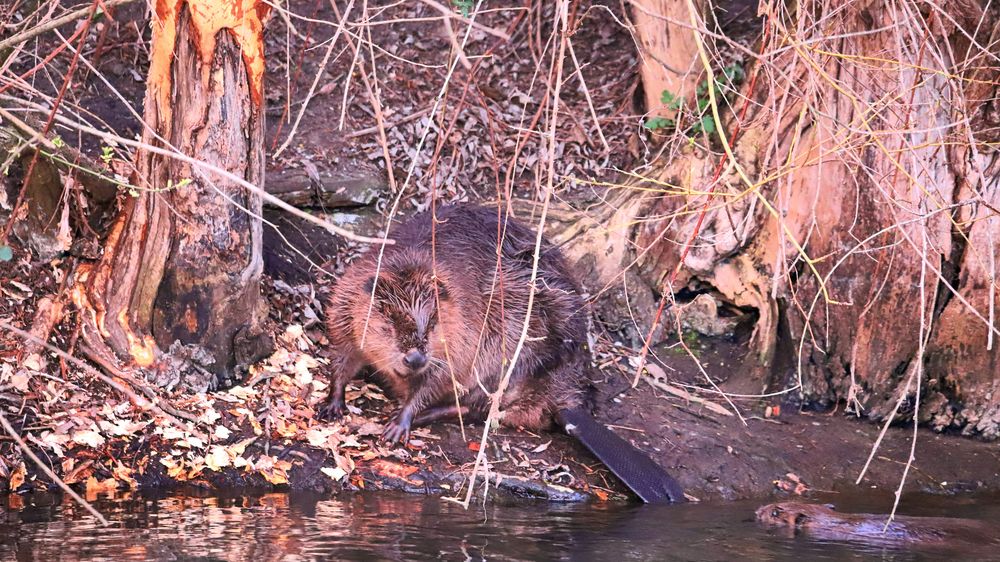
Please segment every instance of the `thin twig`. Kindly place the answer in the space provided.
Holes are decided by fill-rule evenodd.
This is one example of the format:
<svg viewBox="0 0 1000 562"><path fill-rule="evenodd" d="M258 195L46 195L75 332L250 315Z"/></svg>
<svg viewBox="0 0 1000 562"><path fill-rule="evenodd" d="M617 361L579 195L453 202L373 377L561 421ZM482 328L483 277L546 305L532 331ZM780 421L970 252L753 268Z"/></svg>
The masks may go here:
<svg viewBox="0 0 1000 562"><path fill-rule="evenodd" d="M450 19L446 18L443 21L443 25L450 42L456 53L456 55L463 66L467 70L471 69L472 65L468 59L452 27Z"/></svg>
<svg viewBox="0 0 1000 562"><path fill-rule="evenodd" d="M407 116L391 123L385 123L384 126L386 130L392 129L403 124L414 121L426 115L430 112L429 107L421 110L414 112ZM344 135L344 139L353 139L379 132L379 126L374 126L363 129L360 129Z"/></svg>
<svg viewBox="0 0 1000 562"><path fill-rule="evenodd" d="M30 458L37 466L41 470L66 493L78 503L98 519L101 524L106 527L110 525L109 521L88 502L73 490L61 479L31 450L9 422L6 416L0 413L0 424L17 444L24 454Z"/></svg>
<svg viewBox="0 0 1000 562"><path fill-rule="evenodd" d="M547 171L547 181L543 188L544 194L538 224L533 256L531 274L528 284L529 288L525 314L520 335L507 368L496 389L491 395L491 405L484 427L479 450L470 477L468 489L463 505L468 508L471 502L478 470L485 464L489 431L498 418L503 395L506 391L528 336L531 315L536 294L539 264L548 211L554 189L556 136L561 88L563 83L562 75L568 37L568 0L562 0L556 8L555 18L561 28L558 53L553 53L555 82L552 92L552 105L548 132Z"/></svg>
<svg viewBox="0 0 1000 562"><path fill-rule="evenodd" d="M477 22L458 13L454 10L434 0L419 0L423 3L437 10L448 19L457 19L469 25L474 28L509 42L510 35L502 31L487 26Z"/></svg>
<svg viewBox="0 0 1000 562"><path fill-rule="evenodd" d="M4 321L0 320L0 328L19 336L27 341L40 345L52 353L86 371L124 395L137 407L143 410L151 409L179 427L185 427L182 422L159 405L160 400L154 393L151 397L152 402L139 396L132 390L79 359L23 330L17 328ZM121 377L126 381L147 393L143 385L131 377ZM204 435L198 432L199 438Z"/></svg>
<svg viewBox="0 0 1000 562"><path fill-rule="evenodd" d="M56 117L59 121L81 132L93 135L105 141L110 141L164 156L176 159L213 173L239 185L250 192L259 196L265 201L299 218L323 228L332 233L353 241L371 244L381 244L392 245L396 242L390 239L360 235L303 211L285 202L255 185L225 169L202 161L177 151L172 151L123 137L106 131L102 131L62 117Z"/></svg>
<svg viewBox="0 0 1000 562"><path fill-rule="evenodd" d="M9 112L0 106L0 116L9 121L17 128L30 137L26 142L29 146L33 146L36 142L41 144L52 152L58 151L58 148L42 133L34 129L14 115Z"/></svg>
<svg viewBox="0 0 1000 562"><path fill-rule="evenodd" d="M4 40L0 42L0 52L12 46L29 40L46 32L87 16L90 11L90 7L88 6L49 21L45 23L31 28L21 33ZM105 0L102 4L108 8L111 8L131 3L137 0Z"/></svg>
<svg viewBox="0 0 1000 562"><path fill-rule="evenodd" d="M611 149L602 129L590 92L583 75L582 68L573 49L572 41L568 41L568 50L571 58L577 70L577 75L581 85L581 89L587 102L589 111L594 122L599 137L606 152L610 152Z"/></svg>
<svg viewBox="0 0 1000 562"><path fill-rule="evenodd" d="M916 449L918 438L920 403L923 369L927 340L930 336L930 323L934 318L927 319L933 314L934 302L928 307L927 296L927 266L923 265L921 269L920 284L920 319L918 352L914 360L915 366L914 376L916 380L914 397L913 424L913 430L910 449L899 483L894 495L894 503L882 532L885 532L896 514L908 474L915 461ZM923 241L924 251L928 252L928 229L924 229L923 234Z"/></svg>
<svg viewBox="0 0 1000 562"><path fill-rule="evenodd" d="M386 217L386 221L383 238L388 239L388 234L400 204L420 160L419 156L422 151L430 132L434 129L434 119L442 103L458 64L457 56L452 61L431 110L427 124L420 136L419 140L413 151L413 155L402 185L395 189L396 195ZM380 243L376 263L376 269L374 274L375 282L372 287L372 297L376 289L386 246ZM367 326L371 315L374 298L370 298L366 315L364 332L367 332ZM473 26L469 26L466 30L462 43L463 47L467 43ZM384 123L379 123L380 139L384 141ZM393 176L387 158L387 169L391 180ZM476 7L477 12L483 0L479 0ZM383 153L388 151L383 141ZM360 346L364 346L364 335ZM331 2L336 12L336 7L332 0ZM376 116L380 115L377 110Z"/></svg>
<svg viewBox="0 0 1000 562"><path fill-rule="evenodd" d="M305 113L326 68L338 39L344 30L347 19L353 7L354 0L350 0L344 11L339 24L334 35L329 41L328 47L321 62L308 92L302 103L293 125L287 136L285 141L280 145L270 158L276 158L283 152L292 141L300 123Z"/></svg>

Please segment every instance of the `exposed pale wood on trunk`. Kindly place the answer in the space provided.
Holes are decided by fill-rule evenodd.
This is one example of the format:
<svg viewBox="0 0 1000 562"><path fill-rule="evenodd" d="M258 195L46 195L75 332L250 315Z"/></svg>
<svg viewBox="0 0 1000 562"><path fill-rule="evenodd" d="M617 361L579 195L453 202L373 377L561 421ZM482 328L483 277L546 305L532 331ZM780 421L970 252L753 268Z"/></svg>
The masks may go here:
<svg viewBox="0 0 1000 562"><path fill-rule="evenodd" d="M725 175L676 284L712 290L730 303L759 311L754 350L726 388L739 392L783 389L798 382L796 371L773 367L780 326L785 326L781 348L800 355L803 399L824 405L857 397L864 415L879 419L889 415L918 364L921 275L932 327L923 366L921 419L939 428L954 428L992 438L1000 437L1000 363L995 309L1000 299L995 273L1000 261L1000 191L997 187L1000 156L986 144L973 151L968 141L996 143L998 136L996 37L1000 36L998 8L984 15L975 1L938 6L952 15L930 22L941 51L977 59L951 61L937 73L917 70L941 66L937 59L918 60L919 43L900 48L892 13L875 4L825 15L822 4L800 6L812 18L824 18L827 27L796 38L820 49L845 53L845 58L821 56L814 51L789 49L766 60L771 67L786 73L751 93L760 104L734 149L738 160L752 178L775 177L758 189L778 209L779 217L765 211L753 195L738 196L746 188L738 178ZM553 236L568 243L567 252L599 273L587 281L592 292L608 284L621 292L626 268L635 265L631 291L658 293L677 263L707 196L670 194L638 189L618 189L586 210L554 213ZM652 174L654 179L704 193L718 157L684 152ZM814 260L832 302L823 301L819 280L804 264L788 237L793 237ZM659 45L661 60L678 60L685 50L660 38L641 37L644 45ZM642 329L648 329L654 309L632 306ZM832 29L857 34L849 40L828 41L822 34ZM904 58L904 65L863 63L888 58ZM814 87L820 72L839 82L841 91L824 80ZM969 49L968 34L975 34L977 47ZM660 100L647 99L653 110ZM899 416L912 416L905 406Z"/></svg>
<svg viewBox="0 0 1000 562"><path fill-rule="evenodd" d="M261 337L259 325L264 312L259 283L262 267L261 199L221 177L199 171L185 163L140 150L137 156L139 195L126 201L123 212L109 236L103 259L94 267L81 269L77 297L87 316L85 338L102 355L112 349L121 358L155 370L163 368L159 356L176 342L193 345L209 353L215 362L203 365L216 375L219 382L228 382L253 350L240 349L240 345L261 348L253 340ZM195 29L189 9L180 3L176 17L176 34L159 34L174 42L168 67L169 77L151 77L146 98L144 142L158 146L157 133L180 151L237 174L253 184L263 185L263 111L246 65L248 52L225 30L214 36L214 49L206 59L204 30Z"/></svg>

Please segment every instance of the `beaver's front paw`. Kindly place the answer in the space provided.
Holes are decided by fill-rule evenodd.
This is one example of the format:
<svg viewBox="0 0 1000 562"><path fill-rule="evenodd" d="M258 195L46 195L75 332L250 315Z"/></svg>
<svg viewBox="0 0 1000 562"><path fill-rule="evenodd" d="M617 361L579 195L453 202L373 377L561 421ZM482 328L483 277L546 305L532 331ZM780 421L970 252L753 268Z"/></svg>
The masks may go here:
<svg viewBox="0 0 1000 562"><path fill-rule="evenodd" d="M382 440L389 443L394 443L398 442L405 444L408 440L412 422L412 415L408 415L405 410L395 416L386 426L382 435Z"/></svg>
<svg viewBox="0 0 1000 562"><path fill-rule="evenodd" d="M335 421L340 419L347 413L345 401L341 398L339 399L334 398L327 401L327 402L320 410L317 415L318 419L328 421Z"/></svg>

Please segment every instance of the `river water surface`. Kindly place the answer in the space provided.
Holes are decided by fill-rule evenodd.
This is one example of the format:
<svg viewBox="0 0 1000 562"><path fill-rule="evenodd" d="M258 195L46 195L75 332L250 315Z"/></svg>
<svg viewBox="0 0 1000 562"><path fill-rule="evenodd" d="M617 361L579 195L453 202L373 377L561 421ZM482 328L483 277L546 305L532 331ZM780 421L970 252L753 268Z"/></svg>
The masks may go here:
<svg viewBox="0 0 1000 562"><path fill-rule="evenodd" d="M629 504L556 504L536 502L495 502L466 509L439 498L383 492L350 494L332 498L304 494L132 496L93 502L114 524L105 528L68 499L53 495L7 496L0 533L0 560L411 560L593 560L617 562L628 560L941 560L942 552L909 547L886 548L858 543L824 542L760 526L752 519L759 502L705 503L654 507ZM1000 507L992 500L926 497L904 500L920 514L1000 519ZM852 500L856 509L877 510L892 503L863 497ZM960 550L950 558L965 559Z"/></svg>

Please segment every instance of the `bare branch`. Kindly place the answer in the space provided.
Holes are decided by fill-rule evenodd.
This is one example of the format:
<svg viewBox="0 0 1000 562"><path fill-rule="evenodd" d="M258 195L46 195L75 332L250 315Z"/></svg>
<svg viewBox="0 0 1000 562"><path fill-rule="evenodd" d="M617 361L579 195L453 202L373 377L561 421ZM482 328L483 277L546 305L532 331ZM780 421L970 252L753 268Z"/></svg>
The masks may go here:
<svg viewBox="0 0 1000 562"><path fill-rule="evenodd" d="M63 25L85 17L90 13L90 6L72 12L39 25L7 39L0 41L0 53L10 47L29 40L48 31L55 29ZM137 0L106 0L102 4L108 8L115 7L131 3Z"/></svg>

